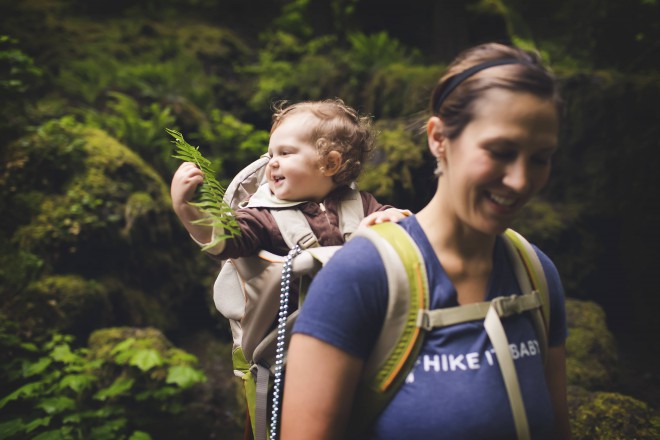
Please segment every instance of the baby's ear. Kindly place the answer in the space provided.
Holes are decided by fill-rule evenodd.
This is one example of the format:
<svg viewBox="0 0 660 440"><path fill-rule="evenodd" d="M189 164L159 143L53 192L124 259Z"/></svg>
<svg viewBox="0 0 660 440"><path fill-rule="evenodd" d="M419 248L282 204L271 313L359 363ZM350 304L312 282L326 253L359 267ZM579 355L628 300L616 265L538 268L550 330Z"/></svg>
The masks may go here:
<svg viewBox="0 0 660 440"><path fill-rule="evenodd" d="M336 174L339 170L341 166L342 162L342 157L340 152L333 150L328 153L321 161L321 170L325 176L332 176Z"/></svg>

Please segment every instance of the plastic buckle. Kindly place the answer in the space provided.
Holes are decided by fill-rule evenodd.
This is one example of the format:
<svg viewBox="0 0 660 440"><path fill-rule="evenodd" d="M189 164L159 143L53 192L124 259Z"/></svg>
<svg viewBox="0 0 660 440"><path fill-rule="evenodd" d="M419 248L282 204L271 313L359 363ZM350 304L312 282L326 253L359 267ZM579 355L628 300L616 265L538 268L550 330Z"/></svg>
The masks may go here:
<svg viewBox="0 0 660 440"><path fill-rule="evenodd" d="M518 295L512 295L510 296L498 297L491 301L491 305L495 310L499 317L506 317L510 316L514 314L519 314L524 311L523 302L518 300Z"/></svg>
<svg viewBox="0 0 660 440"><path fill-rule="evenodd" d="M318 246L318 241L316 237L313 233L310 232L304 236L300 239L299 239L297 244L302 248L300 249L307 249L309 248Z"/></svg>
<svg viewBox="0 0 660 440"><path fill-rule="evenodd" d="M428 331L432 330L433 326L432 328L430 317L428 310L422 309L421 308L418 312L416 324L418 328Z"/></svg>

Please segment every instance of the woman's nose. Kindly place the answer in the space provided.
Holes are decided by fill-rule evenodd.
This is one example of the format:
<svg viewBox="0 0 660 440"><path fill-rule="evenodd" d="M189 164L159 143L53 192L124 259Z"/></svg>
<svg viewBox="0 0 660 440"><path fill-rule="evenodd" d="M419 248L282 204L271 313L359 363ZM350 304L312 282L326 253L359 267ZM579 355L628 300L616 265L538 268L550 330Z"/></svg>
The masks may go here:
<svg viewBox="0 0 660 440"><path fill-rule="evenodd" d="M525 192L528 188L530 180L528 175L529 169L528 165L522 157L511 164L507 169L504 179L504 183L506 186L519 193Z"/></svg>

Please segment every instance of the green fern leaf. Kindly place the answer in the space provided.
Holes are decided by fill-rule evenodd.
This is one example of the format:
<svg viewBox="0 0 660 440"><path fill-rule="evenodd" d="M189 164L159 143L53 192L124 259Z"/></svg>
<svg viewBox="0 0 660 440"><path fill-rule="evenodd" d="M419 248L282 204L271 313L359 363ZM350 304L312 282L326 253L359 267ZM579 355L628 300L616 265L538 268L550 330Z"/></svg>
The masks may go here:
<svg viewBox="0 0 660 440"><path fill-rule="evenodd" d="M176 150L173 157L183 161L195 163L204 174L204 181L200 187L197 199L189 204L198 208L200 212L206 214L206 218L197 221L196 223L210 227L222 228L225 234L213 237L215 239L201 250L206 250L213 247L221 241L239 235L240 231L231 207L223 199L225 190L215 177L216 173L212 167L211 162L202 155L198 147L194 147L187 143L180 132L166 128L167 133L173 137Z"/></svg>

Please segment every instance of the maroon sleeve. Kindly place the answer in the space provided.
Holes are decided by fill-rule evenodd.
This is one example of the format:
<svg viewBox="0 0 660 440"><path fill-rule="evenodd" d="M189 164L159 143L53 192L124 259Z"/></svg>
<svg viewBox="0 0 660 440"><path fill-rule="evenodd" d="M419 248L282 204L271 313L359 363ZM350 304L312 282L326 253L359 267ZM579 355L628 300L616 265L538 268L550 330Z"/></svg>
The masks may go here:
<svg viewBox="0 0 660 440"><path fill-rule="evenodd" d="M360 194L361 194L364 210L364 215L367 216L373 212L382 211L392 208L394 208L390 205L383 205L378 202L373 195L367 192L361 191Z"/></svg>
<svg viewBox="0 0 660 440"><path fill-rule="evenodd" d="M236 211L236 219L240 229L240 235L226 240L224 251L216 255L207 254L215 260L224 260L228 258L237 258L257 254L260 250L265 249L278 254L282 253L286 254L288 248L279 249L284 242L278 227L273 217L267 209L259 208L245 208Z"/></svg>

